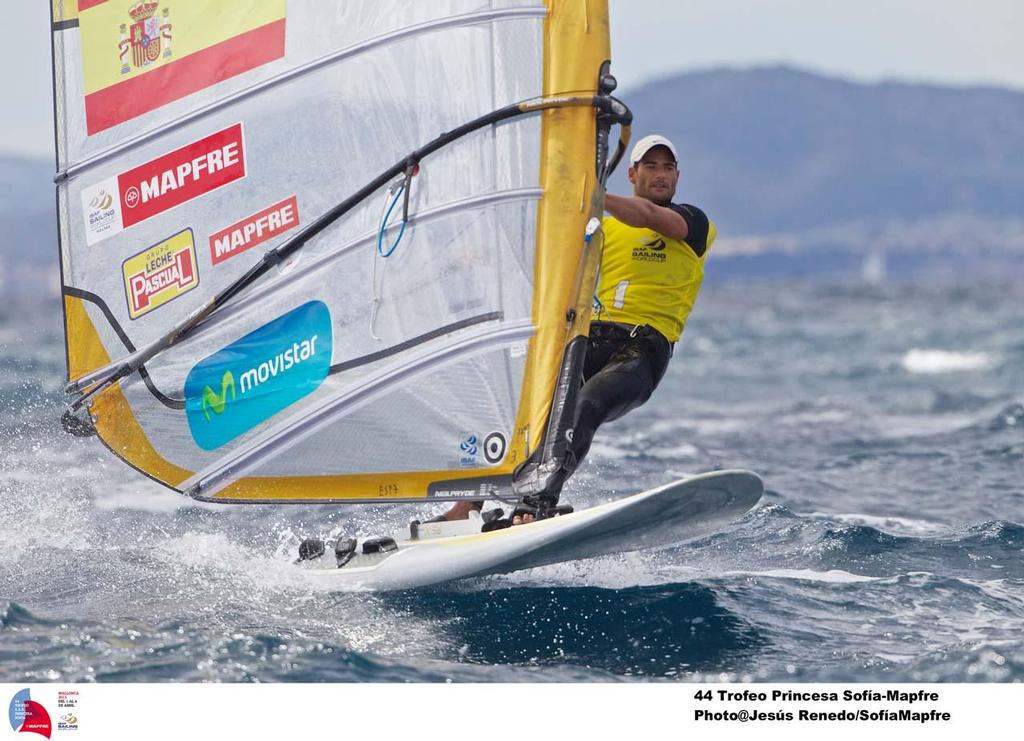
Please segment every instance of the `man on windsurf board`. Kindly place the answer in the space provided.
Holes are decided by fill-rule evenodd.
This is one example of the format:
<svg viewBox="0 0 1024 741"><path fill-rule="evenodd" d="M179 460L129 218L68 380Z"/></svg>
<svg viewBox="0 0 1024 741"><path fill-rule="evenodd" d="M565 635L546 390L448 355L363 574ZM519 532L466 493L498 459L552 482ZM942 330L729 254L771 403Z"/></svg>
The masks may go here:
<svg viewBox="0 0 1024 741"><path fill-rule="evenodd" d="M677 148L665 137L654 134L642 138L632 150L628 176L635 192L631 197L606 194L603 227L605 236L599 284L595 298L581 390L577 401L569 456L543 493L527 502L547 509L557 504L562 486L586 456L599 425L619 418L647 401L662 378L700 290L707 251L717 235L715 227L699 207L673 202L679 179ZM470 511L482 508L482 502L459 502L437 520L467 519ZM513 524L532 521L531 513L515 517Z"/></svg>

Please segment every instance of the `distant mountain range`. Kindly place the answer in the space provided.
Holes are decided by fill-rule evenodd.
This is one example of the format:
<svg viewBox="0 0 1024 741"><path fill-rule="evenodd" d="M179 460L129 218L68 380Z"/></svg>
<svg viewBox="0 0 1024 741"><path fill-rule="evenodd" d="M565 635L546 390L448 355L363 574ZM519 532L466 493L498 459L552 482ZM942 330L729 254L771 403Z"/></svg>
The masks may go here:
<svg viewBox="0 0 1024 741"><path fill-rule="evenodd" d="M634 111L637 137L651 130L664 131L680 148L683 195L691 193L735 233L789 232L845 223L933 217L955 211L995 217L1019 217L1024 205L1024 93L990 88L951 88L898 83L856 84L782 67L742 71L722 70L680 75L646 85L625 100Z"/></svg>
<svg viewBox="0 0 1024 741"><path fill-rule="evenodd" d="M958 88L899 83L860 84L781 67L744 70L714 70L674 75L622 93L635 115L635 138L655 130L672 138L680 150L682 177L677 199L701 205L717 223L720 234L712 276L758 275L771 277L862 274L869 279L885 275L961 275L973 272L1024 272L1024 92L990 88ZM0 260L10 277L23 264L35 273L57 261L51 161L0 157ZM612 190L629 192L623 168L613 179ZM9 292L19 283L8 278L0 289Z"/></svg>
<svg viewBox="0 0 1024 741"><path fill-rule="evenodd" d="M943 87L902 83L859 84L782 67L745 70L714 70L671 76L623 94L634 113L635 138L656 130L671 138L680 151L681 179L677 199L701 205L717 223L721 237L719 253L737 256L729 265L720 263L712 273L801 274L848 272L873 255L897 274L957 275L966 272L1024 271L1024 93L996 88ZM629 191L624 173L616 173L613 189Z"/></svg>

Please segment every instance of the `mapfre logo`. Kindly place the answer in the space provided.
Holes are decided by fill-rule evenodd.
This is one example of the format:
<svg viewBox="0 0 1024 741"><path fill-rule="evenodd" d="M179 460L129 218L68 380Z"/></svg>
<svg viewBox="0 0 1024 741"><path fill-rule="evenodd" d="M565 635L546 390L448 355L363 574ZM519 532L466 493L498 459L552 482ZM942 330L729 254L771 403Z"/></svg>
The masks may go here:
<svg viewBox="0 0 1024 741"><path fill-rule="evenodd" d="M211 260L214 265L221 263L234 256L265 242L299 225L298 205L296 196L292 196L240 221L210 236L209 241Z"/></svg>
<svg viewBox="0 0 1024 741"><path fill-rule="evenodd" d="M121 195L123 228L127 228L244 177L246 173L242 124L232 126L142 165L118 176L118 190Z"/></svg>
<svg viewBox="0 0 1024 741"><path fill-rule="evenodd" d="M26 688L16 693L9 703L9 720L12 728L15 732L26 733L34 733L50 739L52 731L52 724L49 714L43 705L31 699L30 690Z"/></svg>
<svg viewBox="0 0 1024 741"><path fill-rule="evenodd" d="M130 227L245 177L246 167L243 127L238 123L104 181L83 189L81 196L87 243L93 245Z"/></svg>

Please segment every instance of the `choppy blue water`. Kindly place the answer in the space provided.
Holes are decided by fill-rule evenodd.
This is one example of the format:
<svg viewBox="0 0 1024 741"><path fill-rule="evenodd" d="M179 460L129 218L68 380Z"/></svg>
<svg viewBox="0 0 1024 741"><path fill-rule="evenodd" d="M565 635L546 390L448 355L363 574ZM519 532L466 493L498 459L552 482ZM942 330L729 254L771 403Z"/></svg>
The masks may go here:
<svg viewBox="0 0 1024 741"><path fill-rule="evenodd" d="M1013 286L851 288L794 284L708 286L662 386L648 406L603 430L590 458L564 497L578 506L597 503L679 475L719 467L747 467L762 473L769 488L761 507L723 533L680 548L586 561L391 595L314 593L295 584L288 558L300 534L395 528L422 511L409 506L330 508L197 505L148 481L111 458L98 442L67 437L58 426L64 363L59 321L38 309L9 311L0 324L0 681L607 681L635 679L821 681L1024 681L1024 288Z"/></svg>

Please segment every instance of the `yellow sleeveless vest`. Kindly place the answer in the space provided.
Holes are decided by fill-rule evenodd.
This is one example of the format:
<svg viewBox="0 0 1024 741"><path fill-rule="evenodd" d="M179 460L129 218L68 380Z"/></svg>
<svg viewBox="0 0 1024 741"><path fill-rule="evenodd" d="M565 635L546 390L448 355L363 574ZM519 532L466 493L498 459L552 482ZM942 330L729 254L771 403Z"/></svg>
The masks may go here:
<svg viewBox="0 0 1024 741"><path fill-rule="evenodd" d="M667 238L650 229L631 227L610 216L603 218L604 246L598 289L592 319L630 324L647 324L658 330L671 342L677 342L699 293L704 274L704 261L716 235L714 224L709 224L707 249L700 258L686 242Z"/></svg>

